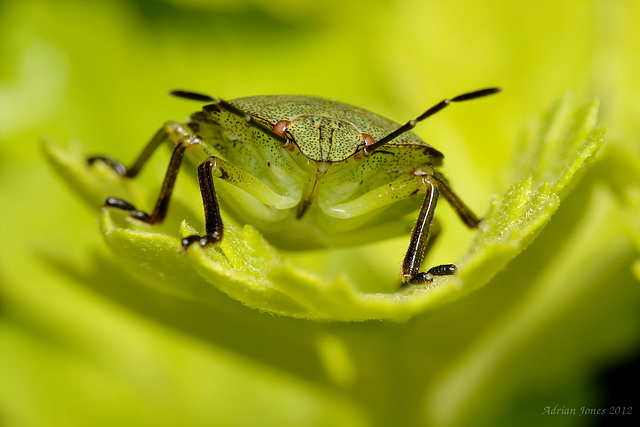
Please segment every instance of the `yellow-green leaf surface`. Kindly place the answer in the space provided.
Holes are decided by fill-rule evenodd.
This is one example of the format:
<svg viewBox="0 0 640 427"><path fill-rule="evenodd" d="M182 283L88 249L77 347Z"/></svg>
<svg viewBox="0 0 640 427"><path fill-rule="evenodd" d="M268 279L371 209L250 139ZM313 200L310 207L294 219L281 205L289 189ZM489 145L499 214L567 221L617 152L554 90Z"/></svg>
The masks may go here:
<svg viewBox="0 0 640 427"><path fill-rule="evenodd" d="M131 269L153 288L205 303L220 296L209 289L214 287L251 308L276 314L304 318L347 321L378 319L406 320L415 314L456 298L485 284L533 240L555 212L568 185L573 185L579 171L589 163L604 140L604 130L595 127L597 112L596 102L574 110L566 97L550 111L530 136L517 170L525 178L512 184L504 195L494 197L475 241L461 265L458 277L436 278L433 284L413 287L393 293L365 293L343 276L332 281L304 270L272 246L250 225L239 228L226 221L225 239L219 246L203 250L195 245L183 251L178 237L157 232L154 227L131 225L122 219L126 214L103 209L101 225L107 242L117 255L121 263ZM83 155L66 153L46 142L43 149L55 168L85 200L92 204L104 194L131 195L114 187L116 183L127 181L113 173L108 178L103 167L89 167ZM181 228L181 237L197 233L186 221ZM141 194L128 200L145 199Z"/></svg>

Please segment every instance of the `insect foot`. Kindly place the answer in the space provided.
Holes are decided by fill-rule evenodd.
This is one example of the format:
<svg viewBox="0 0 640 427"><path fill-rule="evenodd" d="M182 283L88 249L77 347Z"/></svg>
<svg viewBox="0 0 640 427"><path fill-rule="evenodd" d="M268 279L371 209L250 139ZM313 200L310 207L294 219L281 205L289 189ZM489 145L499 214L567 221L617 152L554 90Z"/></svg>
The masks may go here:
<svg viewBox="0 0 640 427"><path fill-rule="evenodd" d="M434 276L443 276L452 275L456 273L457 272L457 268L455 265L451 264L442 264L444 265L439 265L431 268L426 274L430 274Z"/></svg>
<svg viewBox="0 0 640 427"><path fill-rule="evenodd" d="M456 266L452 264L444 264L433 267L426 272L422 272L415 275L411 277L405 279L403 286L408 285L418 285L433 282L433 276L445 276L452 275L456 274L457 270Z"/></svg>
<svg viewBox="0 0 640 427"><path fill-rule="evenodd" d="M218 243L222 240L222 232L215 232L211 234L207 234L203 236L195 235L191 235L186 237L182 239L181 243L184 250L187 250L190 245L198 241L199 246L202 248Z"/></svg>
<svg viewBox="0 0 640 427"><path fill-rule="evenodd" d="M127 168L120 162L110 157L106 156L96 156L87 158L87 164L90 165L94 164L97 160L105 163L111 167L118 175L123 176L127 176Z"/></svg>
<svg viewBox="0 0 640 427"><path fill-rule="evenodd" d="M108 197L104 203L103 207L109 207L116 208L122 210L131 212L130 215L133 218L145 222L149 224L154 224L158 222L151 216L145 212L138 210L135 206L130 203L115 197Z"/></svg>

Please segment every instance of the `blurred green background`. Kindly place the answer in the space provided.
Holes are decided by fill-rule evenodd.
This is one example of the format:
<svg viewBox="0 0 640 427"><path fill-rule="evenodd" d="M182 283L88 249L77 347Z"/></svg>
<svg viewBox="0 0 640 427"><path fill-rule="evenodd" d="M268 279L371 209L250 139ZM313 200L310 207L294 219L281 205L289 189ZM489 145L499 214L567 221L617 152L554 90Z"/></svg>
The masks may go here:
<svg viewBox="0 0 640 427"><path fill-rule="evenodd" d="M541 416L545 406L575 407L604 405L603 389L594 378L601 370L627 359L638 343L638 284L629 273L634 251L626 234L614 225L602 232L616 203L611 196L601 196L607 203L574 205L604 211L593 220L599 240L616 243L616 264L598 273L598 285L536 325L535 332L517 341L506 353L486 352L472 363L493 367L481 382L474 369L447 382L454 396L438 392L439 376L491 341L494 324L510 321L499 315L525 293L511 292L509 271L474 295L403 325L378 322L339 325L275 318L224 300L217 311L130 286L133 280L110 259L96 224L96 210L86 209L46 166L37 143L45 135L63 146L81 145L87 153L109 153L127 162L166 119L183 119L198 105L166 96L168 91L179 87L229 99L249 95L293 93L333 98L372 110L397 121L406 121L441 99L486 86L504 87L500 96L451 108L421 125L417 133L447 155L444 172L474 210L484 213L490 196L506 190L515 142L530 119L568 90L579 100L601 99L601 121L607 128L607 144L637 157L640 150L640 56L639 1L379 1L90 1L0 1L0 279L1 283L0 416L4 426L341 425L463 425L470 419L484 425L505 425L518 418L520 425L580 425L600 422L599 417ZM439 247L434 259L459 257L472 237L444 208L444 240L461 243ZM442 347L426 348L425 360L434 367L408 384L397 383L421 363L393 352L437 342ZM318 336L317 349L305 346L269 347L270 336L282 343L303 333ZM379 258L394 276L405 241L392 242L392 255ZM156 189L167 159L161 156L143 179ZM592 176L575 192L586 201L598 178ZM482 384L457 395L455 381ZM352 376L346 352L355 352L357 378ZM428 329L433 337L416 333Z"/></svg>

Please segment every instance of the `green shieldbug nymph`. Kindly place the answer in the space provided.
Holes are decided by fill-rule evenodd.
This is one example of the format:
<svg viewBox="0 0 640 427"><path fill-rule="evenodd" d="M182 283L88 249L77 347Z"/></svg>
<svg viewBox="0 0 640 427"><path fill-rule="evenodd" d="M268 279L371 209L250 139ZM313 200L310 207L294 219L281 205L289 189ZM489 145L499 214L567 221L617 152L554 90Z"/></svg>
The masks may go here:
<svg viewBox="0 0 640 427"><path fill-rule="evenodd" d="M401 235L411 228L404 216L419 209L418 219L413 226L408 249L402 264L402 283L409 284L432 282L433 276L454 274L457 268L452 264L440 265L423 272L419 271L426 253L441 230L433 215L440 194L446 199L469 228L477 228L480 221L453 191L445 178L436 168L442 164L444 155L410 131L416 124L451 104L498 93L500 88L487 88L441 101L416 118L402 125L368 111L335 101L312 97L283 95L246 97L227 101L188 91L172 91L172 95L206 103L201 111L194 113L183 123L168 121L155 135L134 163L128 168L108 157L90 157L87 162L104 161L123 177L134 178L158 146L166 141L175 145L155 209L149 214L118 198L108 197L104 206L130 211L133 218L152 224L160 223L165 218L177 174L185 152L189 152L199 165L197 169L205 216L205 234L188 236L181 241L185 249L196 242L203 247L219 242L223 236L223 224L218 203L219 197L228 212L241 222L252 224L275 245L287 249L307 249L357 245Z"/></svg>

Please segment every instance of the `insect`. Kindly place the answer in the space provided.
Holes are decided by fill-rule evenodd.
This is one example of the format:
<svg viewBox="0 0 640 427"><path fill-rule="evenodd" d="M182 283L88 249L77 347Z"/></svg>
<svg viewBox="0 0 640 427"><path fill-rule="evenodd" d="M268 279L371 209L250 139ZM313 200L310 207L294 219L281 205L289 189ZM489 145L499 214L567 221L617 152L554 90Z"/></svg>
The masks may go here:
<svg viewBox="0 0 640 427"><path fill-rule="evenodd" d="M441 230L433 215L440 195L448 201L466 226L474 230L481 222L453 191L446 179L437 169L442 163L444 155L410 131L416 124L453 103L479 98L499 92L500 88L488 88L463 94L437 103L415 119L401 125L371 112L339 102L315 97L282 95L245 97L226 101L198 93L179 90L170 92L175 96L205 103L201 110L193 114L184 122L169 121L159 129L130 168L107 156L90 157L87 162L106 161L121 177L134 178L157 148L165 142L171 143L174 148L156 205L150 214L117 197L108 197L104 206L129 211L132 218L151 224L161 223L166 216L174 186L185 151L197 165L197 174L204 208L205 234L185 237L181 242L184 249L197 242L202 248L220 242L224 231L218 199L224 203L225 210L241 223L250 223L263 233L272 243L286 249L307 249L359 245L404 234L411 230L409 246L401 266L402 284L427 284L436 276L455 274L456 268L453 264L438 265L424 272L421 268L424 257ZM405 217L419 209L417 221Z"/></svg>

